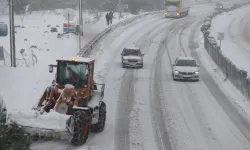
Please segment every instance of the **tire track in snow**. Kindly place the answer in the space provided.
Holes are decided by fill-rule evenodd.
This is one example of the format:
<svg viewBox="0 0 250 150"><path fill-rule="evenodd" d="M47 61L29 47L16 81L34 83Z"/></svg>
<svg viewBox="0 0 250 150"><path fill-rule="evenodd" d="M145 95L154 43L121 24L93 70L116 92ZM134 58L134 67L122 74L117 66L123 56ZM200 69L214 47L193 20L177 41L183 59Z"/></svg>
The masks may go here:
<svg viewBox="0 0 250 150"><path fill-rule="evenodd" d="M190 121L185 120L187 115L183 111L182 105L177 103L177 99L182 99L173 91L178 89L172 87L176 87L172 80L170 73L172 69L172 61L174 56L169 52L173 51L177 51L174 53L179 53L179 52L183 53L182 49L184 46L180 44L180 48L175 46L180 40L180 36L175 39L174 34L181 30L181 34L189 23L190 22L192 23L193 21L186 21L185 19L181 20L186 22L176 22L170 33L167 37L164 37L160 50L162 52L158 55L157 64L155 70L155 84L154 82L155 95L158 95L158 98L154 99L161 99L161 106L159 107L163 112L164 118L166 118L165 122L169 130L169 135L172 136L170 139L173 149L190 149L194 148L194 143L198 150L199 149L204 148L204 142L198 143L198 140L193 138L197 138L203 136L194 132L197 131L193 131L194 127L190 128ZM175 48L170 50L168 46L172 44L175 44L170 48ZM167 75L165 73L164 68L167 68ZM195 133L194 135L188 135L191 133ZM167 56L167 58L163 57ZM173 36L173 38L170 37ZM166 94L168 95L163 95Z"/></svg>
<svg viewBox="0 0 250 150"><path fill-rule="evenodd" d="M115 137L118 141L115 143L119 142L119 145L114 149L119 149L129 150L130 148L130 143L129 126L130 120L129 116L132 108L133 107L134 95L134 82L135 82L133 78L133 70L129 70L124 73L122 82L121 83L121 90L119 96L120 99L118 103L117 112L118 119L116 121L116 129L116 135L120 135Z"/></svg>
<svg viewBox="0 0 250 150"><path fill-rule="evenodd" d="M165 22L159 26L155 30L148 32L149 34L137 42L136 45L141 48L142 52L146 54L144 58L144 68L135 71L134 78L136 80L135 89L135 103L131 116L133 112L134 112L136 119L139 122L133 124L137 125L132 127L136 133L138 133L142 132L138 137L138 135L133 138L131 138L131 141L135 141L132 145L132 149L140 150L141 149L155 149L162 146L158 146L163 144L156 140L156 137L161 137L161 134L160 132L156 132L149 130L155 128L152 117L152 112L153 112L150 105L150 97L151 93L145 91L150 91L150 73L152 72L151 67L154 63L154 61L152 58L157 52L154 46L158 46L162 35L163 34L167 34L161 31L165 30L168 26L171 21L166 20L166 22ZM141 146L140 141L144 142L144 146L145 147ZM158 119L163 121L163 118ZM162 140L163 139L159 138L161 142Z"/></svg>
<svg viewBox="0 0 250 150"><path fill-rule="evenodd" d="M169 39L169 34L175 31L178 24L179 20L173 20L171 25L168 27L168 31L165 33L160 42L159 47L154 58L150 73L150 79L154 79L150 81L150 88L149 93L151 93L150 96L150 107L151 117L154 122L155 131L155 135L158 147L158 149L162 150L165 149L171 150L173 148L172 147L166 126L165 122L164 121L164 112L163 114L164 109L161 108L165 106L165 103L163 95L164 92L161 87L162 80L161 82L161 77L159 77L159 68L160 70L162 64L160 62L162 58L162 56L165 50L165 42L164 42L168 37Z"/></svg>
<svg viewBox="0 0 250 150"><path fill-rule="evenodd" d="M168 27L168 31L162 38L160 42L161 42L157 51L157 53L154 59L154 64L152 65L150 77L152 79L154 79L150 81L150 88L149 93L151 93L150 96L150 107L152 120L154 121L155 129L155 133L156 139L158 143L158 149L161 150L171 150L173 149L168 132L164 119L164 115L163 111L162 106L165 106L165 104L163 96L164 91L162 91L161 84L162 82L160 77L159 76L159 72L156 70L159 70L162 64L161 65L160 61L162 58L164 51L164 40L168 37L170 32L173 31L175 26L177 22L173 20L173 23Z"/></svg>
<svg viewBox="0 0 250 150"><path fill-rule="evenodd" d="M126 118L122 119L123 122L117 122L117 127L124 128L124 123L128 129L121 129L117 130L117 136L123 136L114 144L120 144L117 146L115 146L115 149L144 149L144 141L141 139L135 138L138 137L142 138L144 137L140 137L141 131L139 131L140 129L140 124L141 124L138 117L139 117L140 112L139 107L137 100L134 99L134 90L137 79L136 81L137 72L141 70L127 69L126 69L124 75L122 79L122 85L121 89L123 89L120 94L120 101L122 101L118 107L117 112L119 117L124 117ZM141 42L145 42L145 41L141 39L144 39L151 34L150 33L154 31L156 27L160 25L160 24L159 24L152 23L152 26L147 30L141 32L145 32L137 39L139 40L134 39L132 43L136 45L140 45ZM170 21L168 19L164 19L161 23L161 24L166 22ZM121 131L126 132L125 136L128 136L128 138L123 137L125 135L121 133ZM132 134L127 134L127 133L135 132ZM122 141L122 143L121 144L121 139L126 139ZM125 117L130 117L132 118L128 119ZM131 103L126 103L126 102L130 102ZM126 104L127 105L122 105L122 104ZM125 122L128 121L128 124ZM130 145L131 146L126 146L126 145ZM128 99L128 95L130 96ZM127 140L130 139L130 141Z"/></svg>

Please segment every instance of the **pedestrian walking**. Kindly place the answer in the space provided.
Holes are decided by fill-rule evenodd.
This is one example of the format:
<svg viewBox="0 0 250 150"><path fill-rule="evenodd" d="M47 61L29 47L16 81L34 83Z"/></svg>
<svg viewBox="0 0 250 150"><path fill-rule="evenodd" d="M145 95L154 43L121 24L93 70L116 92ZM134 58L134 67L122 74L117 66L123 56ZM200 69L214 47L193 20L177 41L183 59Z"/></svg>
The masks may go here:
<svg viewBox="0 0 250 150"><path fill-rule="evenodd" d="M111 23L112 25L113 16L114 12L111 11L109 14L110 25Z"/></svg>
<svg viewBox="0 0 250 150"><path fill-rule="evenodd" d="M110 17L109 18L109 13L107 13L105 17L107 22L107 25L109 25Z"/></svg>

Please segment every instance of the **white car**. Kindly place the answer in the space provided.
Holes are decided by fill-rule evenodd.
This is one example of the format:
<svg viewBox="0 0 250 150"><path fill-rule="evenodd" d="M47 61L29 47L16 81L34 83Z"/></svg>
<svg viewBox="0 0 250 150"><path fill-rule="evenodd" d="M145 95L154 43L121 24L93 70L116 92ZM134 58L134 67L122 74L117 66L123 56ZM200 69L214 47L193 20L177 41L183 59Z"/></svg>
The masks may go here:
<svg viewBox="0 0 250 150"><path fill-rule="evenodd" d="M172 73L174 81L175 80L194 80L199 81L199 66L196 62L194 58L190 57L178 57L177 59L176 57L175 63L173 65L173 73Z"/></svg>
<svg viewBox="0 0 250 150"><path fill-rule="evenodd" d="M128 67L143 68L143 58L144 54L142 54L139 48L124 48L121 54L121 63L123 68Z"/></svg>

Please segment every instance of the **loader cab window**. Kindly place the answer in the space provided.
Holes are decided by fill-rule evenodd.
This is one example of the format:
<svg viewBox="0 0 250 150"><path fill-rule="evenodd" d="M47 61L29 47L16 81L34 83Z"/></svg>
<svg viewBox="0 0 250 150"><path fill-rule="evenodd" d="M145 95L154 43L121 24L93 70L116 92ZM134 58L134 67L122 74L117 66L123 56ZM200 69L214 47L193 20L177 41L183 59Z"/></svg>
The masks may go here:
<svg viewBox="0 0 250 150"><path fill-rule="evenodd" d="M57 78L57 82L64 85L67 84L71 84L77 88L82 88L86 86L87 85L88 73L87 67L87 63L83 63L69 62L58 62Z"/></svg>

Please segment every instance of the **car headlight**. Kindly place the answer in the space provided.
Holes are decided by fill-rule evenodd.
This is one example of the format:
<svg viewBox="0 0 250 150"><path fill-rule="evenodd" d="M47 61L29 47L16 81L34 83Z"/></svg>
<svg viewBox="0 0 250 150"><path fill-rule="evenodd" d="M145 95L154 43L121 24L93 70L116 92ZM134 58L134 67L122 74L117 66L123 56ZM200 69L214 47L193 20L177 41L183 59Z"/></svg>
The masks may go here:
<svg viewBox="0 0 250 150"><path fill-rule="evenodd" d="M180 72L176 70L175 69L175 74L178 74Z"/></svg>
<svg viewBox="0 0 250 150"><path fill-rule="evenodd" d="M198 70L197 72L196 70L195 74L199 74Z"/></svg>

